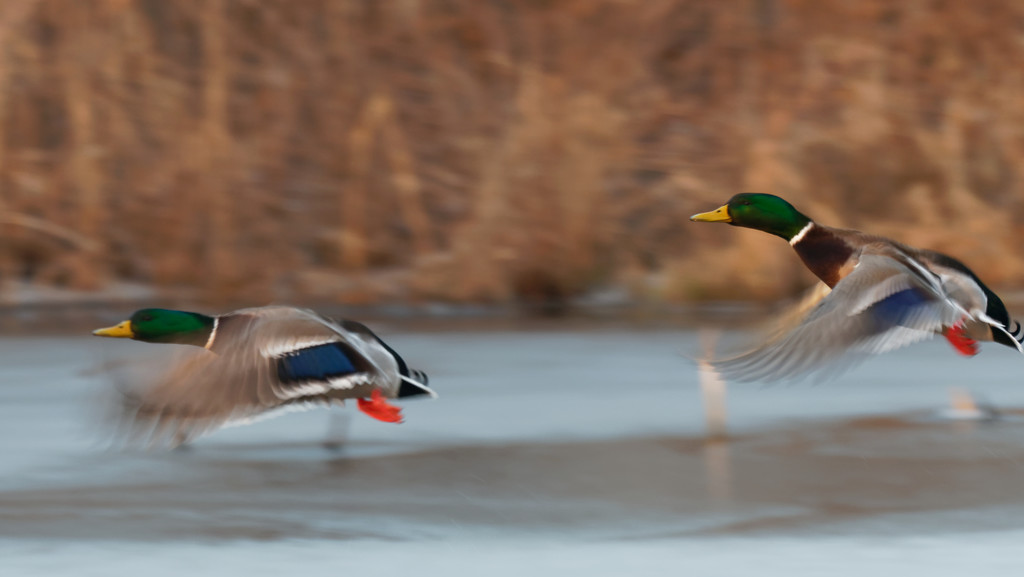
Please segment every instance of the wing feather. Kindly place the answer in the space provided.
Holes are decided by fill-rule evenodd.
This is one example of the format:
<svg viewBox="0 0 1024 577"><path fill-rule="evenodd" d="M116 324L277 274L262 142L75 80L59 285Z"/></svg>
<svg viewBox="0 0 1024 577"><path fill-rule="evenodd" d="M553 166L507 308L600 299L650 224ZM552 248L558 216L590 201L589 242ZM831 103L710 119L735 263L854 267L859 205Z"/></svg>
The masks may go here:
<svg viewBox="0 0 1024 577"><path fill-rule="evenodd" d="M751 349L711 363L725 378L740 381L776 381L800 379L813 375L822 376L845 369L869 355L880 354L927 339L959 320L966 312L945 290L942 279L902 252L885 245L877 244L866 247L856 267L796 323Z"/></svg>

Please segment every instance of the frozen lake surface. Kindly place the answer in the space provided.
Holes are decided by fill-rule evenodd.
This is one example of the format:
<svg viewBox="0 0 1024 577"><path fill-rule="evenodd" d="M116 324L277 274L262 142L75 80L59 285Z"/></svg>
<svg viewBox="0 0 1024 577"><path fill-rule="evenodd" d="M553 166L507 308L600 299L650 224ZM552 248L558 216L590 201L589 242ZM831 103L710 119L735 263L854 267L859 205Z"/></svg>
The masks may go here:
<svg viewBox="0 0 1024 577"><path fill-rule="evenodd" d="M347 409L304 412L217 432L180 451L111 450L104 443L96 401L109 384L88 369L108 359L147 351L154 345L89 338L0 338L0 572L4 575L113 575L252 574L469 575L574 574L605 575L859 575L869 571L952 575L1024 568L1018 552L1024 533L1024 419L1012 413L1024 404L1024 358L992 344L973 360L956 356L944 342L932 342L874 359L828 385L731 385L728 398L731 441L705 444L697 373L682 354L697 350L695 333L683 331L406 332L380 331L413 366L426 370L441 399L404 402L406 424L384 424ZM950 423L932 417L954 387L970 389L1011 414L995 423Z"/></svg>

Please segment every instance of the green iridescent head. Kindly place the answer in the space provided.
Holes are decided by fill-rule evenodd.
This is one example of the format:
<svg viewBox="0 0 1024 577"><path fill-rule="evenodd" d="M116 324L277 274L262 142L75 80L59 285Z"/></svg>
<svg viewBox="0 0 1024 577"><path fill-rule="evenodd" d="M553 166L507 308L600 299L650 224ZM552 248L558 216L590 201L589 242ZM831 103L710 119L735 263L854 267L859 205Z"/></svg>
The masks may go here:
<svg viewBox="0 0 1024 577"><path fill-rule="evenodd" d="M137 310L129 319L114 326L95 330L92 334L100 336L131 339L145 342L190 344L200 346L206 345L213 330L215 321L213 317L192 312L154 308Z"/></svg>
<svg viewBox="0 0 1024 577"><path fill-rule="evenodd" d="M800 232L811 220L786 201L774 195L755 193L740 193L731 198L727 204L713 211L693 215L689 220L701 222L722 222L763 231L790 240Z"/></svg>

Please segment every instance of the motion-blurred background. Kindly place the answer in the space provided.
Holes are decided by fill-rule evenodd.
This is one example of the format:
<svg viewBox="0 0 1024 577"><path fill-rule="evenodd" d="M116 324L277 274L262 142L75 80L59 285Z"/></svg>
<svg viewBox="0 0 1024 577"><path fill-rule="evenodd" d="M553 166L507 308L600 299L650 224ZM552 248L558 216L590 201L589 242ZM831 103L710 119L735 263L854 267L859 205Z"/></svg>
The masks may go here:
<svg viewBox="0 0 1024 577"><path fill-rule="evenodd" d="M689 324L738 307L710 303L773 303L797 295L814 280L785 243L759 232L687 222L741 191L776 193L824 224L859 228L963 259L1020 314L1024 291L1024 1L891 0L0 0L0 558L10 575L69 575L321 574L516 575L745 575L910 575L1018 574L1024 512L1024 402L1019 353L993 344L965 360L940 339L873 359L827 386L764 387L704 381L682 353L700 353L702 340ZM415 367L427 371L441 398L403 405L407 422L397 427L343 412L304 413L214 433L182 451L109 450L98 442L94 400L112 386L98 366L153 351L154 345L91 338L85 329L112 324L142 305L217 312L274 302L302 305L367 321ZM519 322L521 312L569 313L589 307L611 312L614 322ZM492 326L435 322L491 310L512 311ZM42 325L61 334L28 334Z"/></svg>
<svg viewBox="0 0 1024 577"><path fill-rule="evenodd" d="M1022 251L1024 126L1023 4L1015 2L733 0L386 1L264 0L5 0L0 5L0 270L8 304L41 287L116 293L128 284L156 289L162 297L251 304L274 301L353 304L554 302L602 290L628 302L691 302L724 299L775 300L805 288L812 279L786 247L754 232L688 224L685 217L717 206L739 191L775 192L826 224L861 228L960 256L990 284L1004 289L1024 283Z"/></svg>

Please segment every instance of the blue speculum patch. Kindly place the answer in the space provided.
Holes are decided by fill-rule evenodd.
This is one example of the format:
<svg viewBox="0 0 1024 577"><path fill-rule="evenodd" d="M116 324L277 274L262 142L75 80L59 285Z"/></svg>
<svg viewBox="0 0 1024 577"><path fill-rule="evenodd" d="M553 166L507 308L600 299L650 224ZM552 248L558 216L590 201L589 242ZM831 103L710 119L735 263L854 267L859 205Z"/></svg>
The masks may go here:
<svg viewBox="0 0 1024 577"><path fill-rule="evenodd" d="M322 380L352 374L359 372L342 343L329 343L295 351L279 359L277 363L278 379L283 382Z"/></svg>
<svg viewBox="0 0 1024 577"><path fill-rule="evenodd" d="M877 320L890 324L901 324L910 314L916 308L928 302L929 298L920 290L912 288L897 292L881 300L871 307L871 311Z"/></svg>

